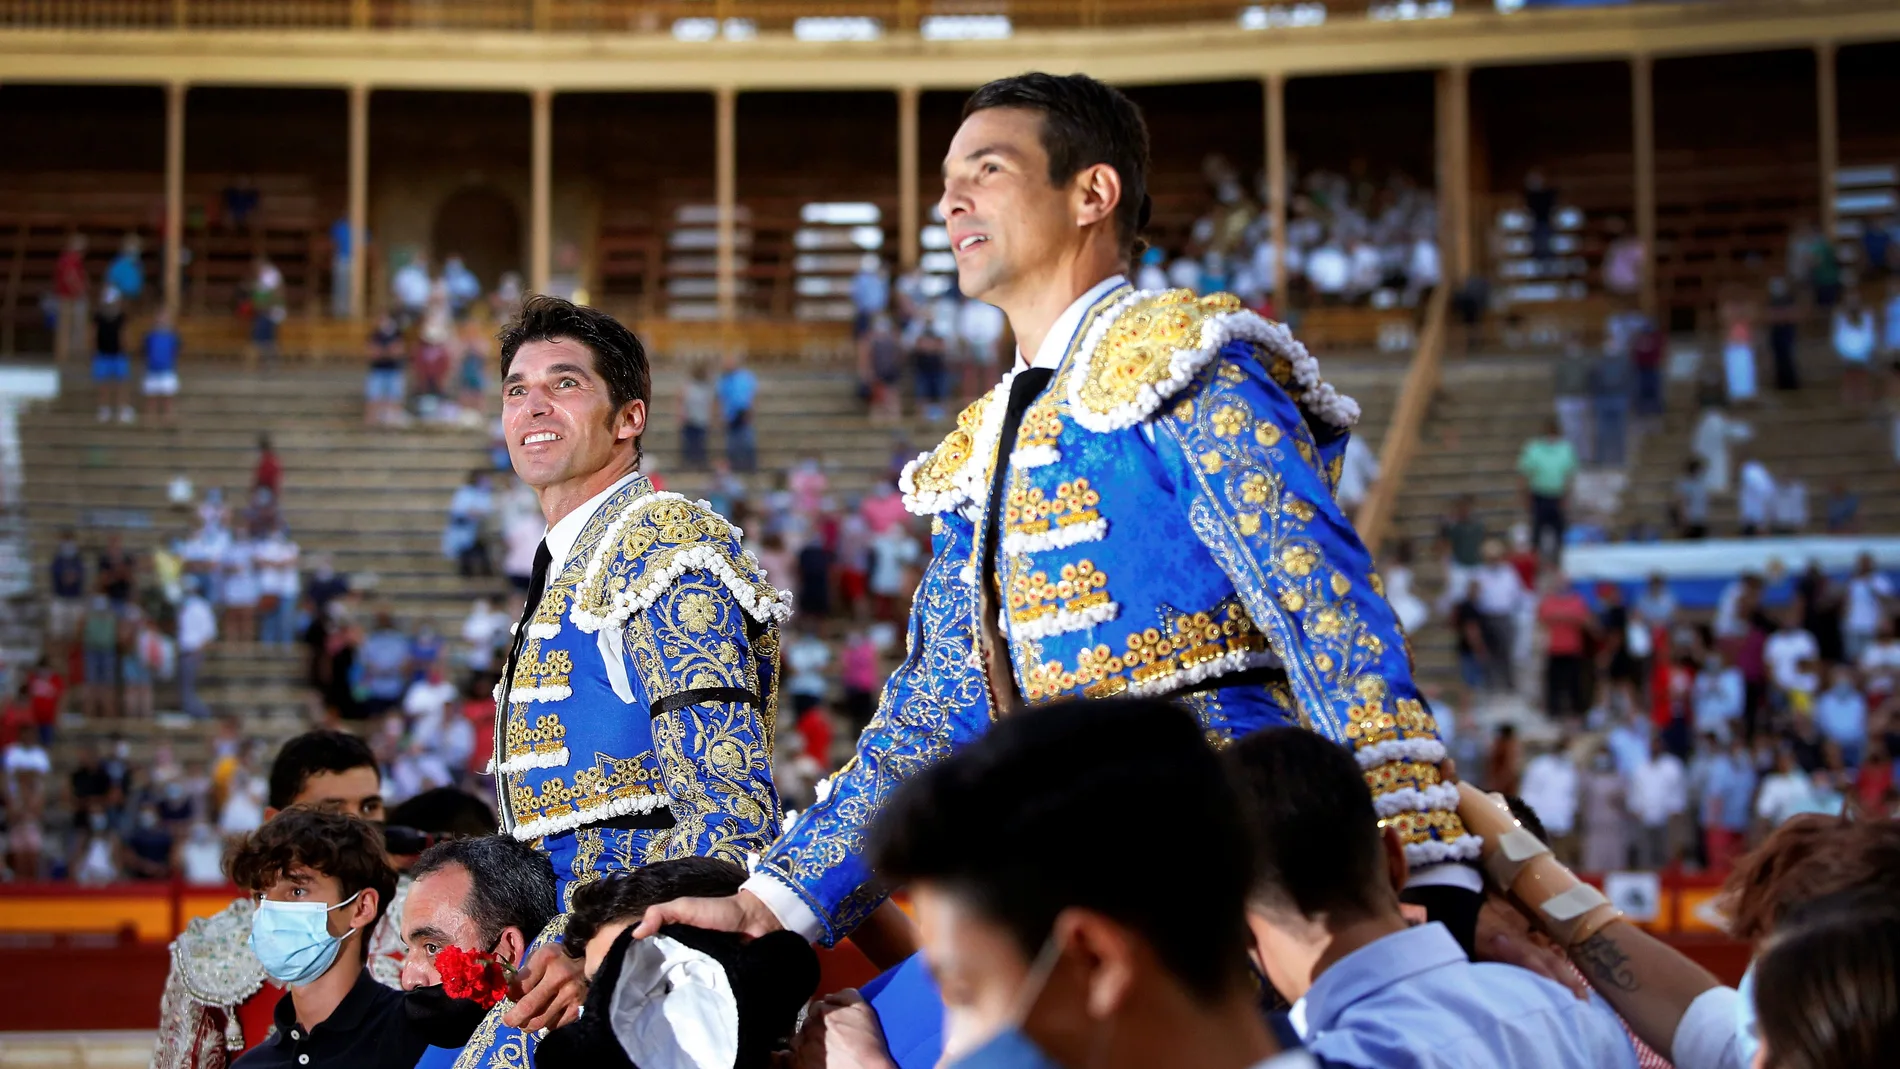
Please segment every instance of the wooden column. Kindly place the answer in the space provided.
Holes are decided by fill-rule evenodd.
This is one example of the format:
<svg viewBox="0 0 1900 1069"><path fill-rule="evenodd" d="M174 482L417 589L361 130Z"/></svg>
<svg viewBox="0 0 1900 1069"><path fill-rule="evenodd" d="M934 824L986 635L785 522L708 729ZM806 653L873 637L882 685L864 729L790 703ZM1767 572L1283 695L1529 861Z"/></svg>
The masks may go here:
<svg viewBox="0 0 1900 1069"><path fill-rule="evenodd" d="M1270 214L1270 238L1272 245L1272 290L1274 307L1282 318L1288 315L1287 264L1288 186L1285 113L1285 74L1273 72L1265 81L1265 138L1267 169L1267 207Z"/></svg>
<svg viewBox="0 0 1900 1069"><path fill-rule="evenodd" d="M920 92L918 86L902 86L898 92L899 130L898 146L899 216L898 227L900 262L902 269L907 271L916 267L920 259L920 239L921 217L919 197L919 104Z"/></svg>
<svg viewBox="0 0 1900 1069"><path fill-rule="evenodd" d="M367 289L369 255L367 214L368 154L368 110L370 90L366 84L354 84L348 90L348 177L347 208L350 237L348 308L351 317L363 317L368 312Z"/></svg>
<svg viewBox="0 0 1900 1069"><path fill-rule="evenodd" d="M532 292L546 293L551 281L551 150L552 90L538 87L532 93L531 197L530 202L530 267Z"/></svg>
<svg viewBox="0 0 1900 1069"><path fill-rule="evenodd" d="M1639 296L1641 310L1653 317L1659 308L1656 274L1656 211L1654 133L1653 62L1648 54L1637 54L1631 58L1632 85L1635 231L1642 248Z"/></svg>
<svg viewBox="0 0 1900 1069"><path fill-rule="evenodd" d="M717 211L716 278L718 305L721 319L730 322L737 318L738 288L736 246L736 90L730 86L721 86L716 91L716 172L715 176Z"/></svg>
<svg viewBox="0 0 1900 1069"><path fill-rule="evenodd" d="M1839 166L1839 136L1837 94L1836 45L1831 40L1816 45L1820 201L1819 216L1821 231L1827 241L1836 242L1837 217L1835 195L1836 172Z"/></svg>
<svg viewBox="0 0 1900 1069"><path fill-rule="evenodd" d="M176 317L180 309L182 257L182 230L184 223L184 140L185 108L188 86L180 81L167 84L167 101L165 137L164 217L163 225L162 290L164 309Z"/></svg>
<svg viewBox="0 0 1900 1069"><path fill-rule="evenodd" d="M1453 286L1461 285L1474 271L1471 211L1469 69L1461 64L1439 70L1437 78L1436 163L1443 275L1446 282Z"/></svg>

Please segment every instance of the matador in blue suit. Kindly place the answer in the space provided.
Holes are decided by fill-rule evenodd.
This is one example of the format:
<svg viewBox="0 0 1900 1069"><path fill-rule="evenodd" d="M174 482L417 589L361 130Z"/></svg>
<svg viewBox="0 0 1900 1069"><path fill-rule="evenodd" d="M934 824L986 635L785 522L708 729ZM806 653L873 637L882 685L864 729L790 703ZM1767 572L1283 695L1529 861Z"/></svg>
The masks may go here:
<svg viewBox="0 0 1900 1069"><path fill-rule="evenodd" d="M931 521L934 554L913 600L906 658L883 689L876 715L826 793L767 850L737 903L723 908L692 899L649 913L641 931L665 918L762 931L784 926L828 945L850 934L888 895L866 863L867 834L881 806L903 780L987 731L995 719L1050 701L1132 695L1167 697L1191 709L1215 744L1273 725L1301 725L1353 749L1383 818L1402 838L1415 881L1476 891L1478 842L1459 824L1456 787L1440 780L1445 748L1415 682L1407 643L1368 552L1333 496L1357 406L1322 379L1317 362L1285 326L1257 315L1232 295L1136 291L1122 275L1145 219L1146 128L1124 96L1086 77L1030 74L989 84L973 95L945 160L944 220L964 293L1004 308L1021 347L1012 373L958 416L956 428L903 472L906 507ZM1166 863L1167 843L1130 844L1130 865ZM1167 806L1168 799L1130 798L1127 804Z"/></svg>
<svg viewBox="0 0 1900 1069"><path fill-rule="evenodd" d="M771 775L771 749L778 685L779 624L791 613L791 596L773 587L730 523L701 503L659 490L636 468L650 387L645 354L631 332L600 312L536 296L503 334L503 422L517 473L536 489L551 523L539 549L527 603L497 695L494 765L501 830L545 852L554 866L565 911L575 888L609 873L685 856L717 857L743 866L778 835L781 815ZM522 1069L531 1064L536 1033L508 1025L506 1004L489 1014L455 1063L458 1069ZM565 913L531 947L529 959L561 934Z"/></svg>

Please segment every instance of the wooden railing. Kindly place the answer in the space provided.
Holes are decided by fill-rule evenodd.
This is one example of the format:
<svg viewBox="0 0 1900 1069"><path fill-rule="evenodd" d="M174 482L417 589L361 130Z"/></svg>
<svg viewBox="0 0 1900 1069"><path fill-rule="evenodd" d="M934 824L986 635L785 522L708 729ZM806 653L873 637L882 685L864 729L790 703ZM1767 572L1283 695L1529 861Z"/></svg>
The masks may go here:
<svg viewBox="0 0 1900 1069"><path fill-rule="evenodd" d="M670 34L680 19L741 20L751 33L790 33L796 20L810 18L872 18L883 33L912 33L931 16L1008 16L1013 29L1047 29L1194 23L1236 24L1245 8L1277 9L1270 17L1286 19L1297 5L1303 18L1322 5L1328 18L1359 16L1394 6L1384 0L1329 0L1321 5L1289 0L1101 0L777 0L0 0L0 30L18 28L105 30L149 30L153 29L234 30L306 29L516 31ZM1489 10L1492 4L1478 0L1452 0L1458 9Z"/></svg>
<svg viewBox="0 0 1900 1069"><path fill-rule="evenodd" d="M1407 370L1379 458L1380 474L1354 519L1361 541L1375 554L1392 524L1398 498L1408 468L1420 445L1424 425L1440 380L1446 340L1449 288L1440 285L1429 298L1417 349Z"/></svg>

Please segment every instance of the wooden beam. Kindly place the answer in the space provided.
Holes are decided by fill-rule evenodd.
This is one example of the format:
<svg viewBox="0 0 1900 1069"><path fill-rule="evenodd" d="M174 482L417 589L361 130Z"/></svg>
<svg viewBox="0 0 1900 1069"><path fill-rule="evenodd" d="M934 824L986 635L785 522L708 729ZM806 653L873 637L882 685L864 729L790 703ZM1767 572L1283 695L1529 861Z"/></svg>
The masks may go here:
<svg viewBox="0 0 1900 1069"><path fill-rule="evenodd" d="M546 293L551 281L551 158L552 90L544 87L533 90L531 95L532 127L530 220L530 267L532 291L538 293Z"/></svg>
<svg viewBox="0 0 1900 1069"><path fill-rule="evenodd" d="M898 180L899 184L898 231L901 268L907 271L916 268L920 260L920 240L921 218L919 161L919 106L920 90L914 84L900 87L898 94L899 130Z"/></svg>
<svg viewBox="0 0 1900 1069"><path fill-rule="evenodd" d="M716 275L717 296L720 318L728 323L737 319L738 291L736 239L736 90L730 86L720 86L715 93L716 172L715 177L717 212Z"/></svg>
<svg viewBox="0 0 1900 1069"><path fill-rule="evenodd" d="M348 87L348 176L347 207L350 244L348 306L351 317L360 317L368 313L367 290L369 254L367 208L368 164L368 109L371 89L362 83Z"/></svg>
<svg viewBox="0 0 1900 1069"><path fill-rule="evenodd" d="M182 231L184 223L184 131L188 85L175 81L167 84L166 110L162 282L163 306L174 318L179 314L182 289Z"/></svg>
<svg viewBox="0 0 1900 1069"><path fill-rule="evenodd" d="M1474 271L1471 212L1469 69L1461 64L1440 69L1437 75L1436 167L1440 218L1440 245L1443 250L1443 275L1451 285L1461 285Z"/></svg>
<svg viewBox="0 0 1900 1069"><path fill-rule="evenodd" d="M1631 58L1635 223L1636 235L1642 248L1639 296L1641 310L1653 317L1658 313L1659 303L1655 265L1657 252L1653 77L1653 59L1647 54L1640 53Z"/></svg>
<svg viewBox="0 0 1900 1069"><path fill-rule="evenodd" d="M1283 318L1288 314L1287 272L1288 176L1285 112L1285 75L1276 72L1265 79L1265 136L1267 167L1267 193L1272 249L1272 290L1274 307Z"/></svg>
<svg viewBox="0 0 1900 1069"><path fill-rule="evenodd" d="M1819 213L1821 232L1830 243L1836 240L1837 217L1835 180L1839 164L1839 117L1837 97L1836 45L1830 40L1816 45L1816 59L1820 200Z"/></svg>

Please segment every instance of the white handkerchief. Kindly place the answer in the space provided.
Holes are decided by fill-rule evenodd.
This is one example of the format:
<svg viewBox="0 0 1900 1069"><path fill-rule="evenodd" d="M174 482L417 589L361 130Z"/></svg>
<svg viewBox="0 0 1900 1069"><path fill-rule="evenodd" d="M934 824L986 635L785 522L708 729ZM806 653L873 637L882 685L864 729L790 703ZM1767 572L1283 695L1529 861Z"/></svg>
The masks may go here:
<svg viewBox="0 0 1900 1069"><path fill-rule="evenodd" d="M736 1000L723 966L713 958L663 935L630 943L609 1015L613 1032L630 1059L644 1069L732 1069L738 1054L738 1017Z"/></svg>

